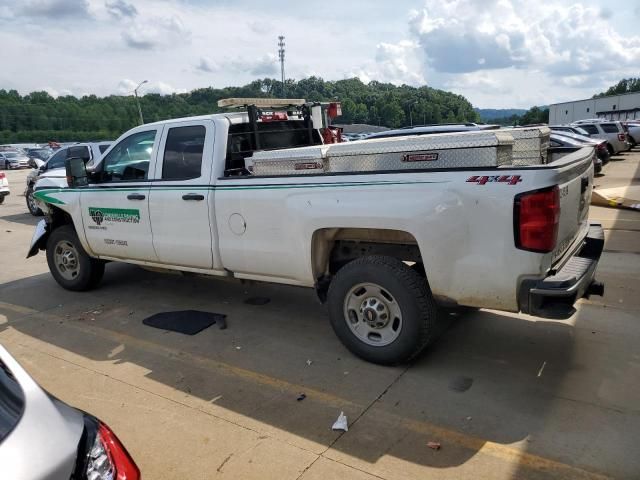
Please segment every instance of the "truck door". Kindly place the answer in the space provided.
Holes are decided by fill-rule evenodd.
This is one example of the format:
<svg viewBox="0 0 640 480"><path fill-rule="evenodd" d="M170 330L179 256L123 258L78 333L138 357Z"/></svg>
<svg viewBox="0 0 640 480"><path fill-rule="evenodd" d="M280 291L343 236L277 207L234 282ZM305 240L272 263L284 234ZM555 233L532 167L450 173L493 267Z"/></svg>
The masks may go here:
<svg viewBox="0 0 640 480"><path fill-rule="evenodd" d="M109 151L103 159L99 182L93 183L80 193L82 216L86 237L90 247L97 255L121 258L126 260L157 261L152 242L149 214L149 169L156 154L161 135L161 128L151 128L136 131L123 139Z"/></svg>
<svg viewBox="0 0 640 480"><path fill-rule="evenodd" d="M212 169L214 126L212 121L184 121L166 126L160 146L154 180L151 187L149 208L153 235L153 243L159 262L170 265L207 269L220 269L220 261L215 259L213 251L218 251L214 241L215 235L215 221L213 204L214 194L210 185Z"/></svg>

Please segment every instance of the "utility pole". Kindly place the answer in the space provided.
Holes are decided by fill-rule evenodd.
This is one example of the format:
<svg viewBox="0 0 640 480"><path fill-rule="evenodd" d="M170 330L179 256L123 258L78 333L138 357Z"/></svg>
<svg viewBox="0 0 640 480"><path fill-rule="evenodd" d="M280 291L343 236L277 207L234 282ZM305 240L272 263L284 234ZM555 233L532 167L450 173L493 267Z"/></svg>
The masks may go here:
<svg viewBox="0 0 640 480"><path fill-rule="evenodd" d="M283 99L286 95L285 76L284 64L285 58L285 44L284 39L286 38L282 35L278 37L278 44L279 48L278 53L278 57L280 62L281 70L282 94Z"/></svg>
<svg viewBox="0 0 640 480"><path fill-rule="evenodd" d="M140 122L140 125L144 124L144 121L140 103L137 91L144 84L149 82L145 80L144 79L134 90L134 94L135 96L138 109Z"/></svg>

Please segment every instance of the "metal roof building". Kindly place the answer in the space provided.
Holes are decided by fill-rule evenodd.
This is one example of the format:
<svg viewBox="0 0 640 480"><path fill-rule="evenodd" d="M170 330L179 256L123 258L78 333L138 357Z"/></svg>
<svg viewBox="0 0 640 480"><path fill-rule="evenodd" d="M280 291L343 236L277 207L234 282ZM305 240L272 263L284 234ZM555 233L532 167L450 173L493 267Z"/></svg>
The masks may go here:
<svg viewBox="0 0 640 480"><path fill-rule="evenodd" d="M552 104L549 107L549 124L561 124L570 123L578 120L594 118L600 118L612 120L640 119L640 92L623 94Z"/></svg>

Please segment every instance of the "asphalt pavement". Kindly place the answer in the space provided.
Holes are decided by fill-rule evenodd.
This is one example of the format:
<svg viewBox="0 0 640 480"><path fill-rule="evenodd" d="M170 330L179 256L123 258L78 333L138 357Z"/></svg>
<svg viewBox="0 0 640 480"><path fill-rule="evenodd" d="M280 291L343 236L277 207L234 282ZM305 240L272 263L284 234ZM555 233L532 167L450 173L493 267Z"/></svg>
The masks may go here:
<svg viewBox="0 0 640 480"><path fill-rule="evenodd" d="M101 288L83 293L64 291L49 275L44 254L24 259L37 219L28 213L22 191L27 171L9 171L12 194L0 208L0 342L14 354L39 383L57 397L102 418L114 429L137 461L146 479L451 479L640 479L640 352L640 212L591 206L590 219L603 223L607 240L597 276L607 284L605 296L579 301L577 314L567 321L547 321L523 315L483 310L457 317L438 342L411 365L393 368L376 366L357 359L344 349L330 328L325 308L317 302L314 292L300 288L263 284L242 284L213 279L154 273L126 264L109 264ZM191 309L227 314L228 329L213 326L191 337L144 326L142 320L156 312ZM596 180L599 189L640 183L640 151L617 155ZM349 418L348 433L330 430L341 411ZM266 305L250 305L244 301L257 296L270 298ZM428 447L429 441L441 444L439 450Z"/></svg>

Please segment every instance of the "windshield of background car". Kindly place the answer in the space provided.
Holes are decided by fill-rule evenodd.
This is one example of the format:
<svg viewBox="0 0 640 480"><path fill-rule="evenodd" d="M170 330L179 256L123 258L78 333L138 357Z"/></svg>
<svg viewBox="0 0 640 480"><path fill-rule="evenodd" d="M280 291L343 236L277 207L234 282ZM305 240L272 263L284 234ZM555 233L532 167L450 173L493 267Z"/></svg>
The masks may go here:
<svg viewBox="0 0 640 480"><path fill-rule="evenodd" d="M582 135L589 136L589 132L584 129L580 127L574 127L575 132Z"/></svg>
<svg viewBox="0 0 640 480"><path fill-rule="evenodd" d="M110 146L110 144L103 144L105 145L100 145L98 146L100 153L104 153Z"/></svg>
<svg viewBox="0 0 640 480"><path fill-rule="evenodd" d="M0 359L0 443L5 439L18 423L24 410L25 404L24 394L20 386L3 362Z"/></svg>
<svg viewBox="0 0 640 480"><path fill-rule="evenodd" d="M65 162L67 155L67 149L62 149L57 152L48 160L47 165L48 170L65 167Z"/></svg>
<svg viewBox="0 0 640 480"><path fill-rule="evenodd" d="M14 153L6 152L4 154L6 158L18 158L20 155L18 153Z"/></svg>

